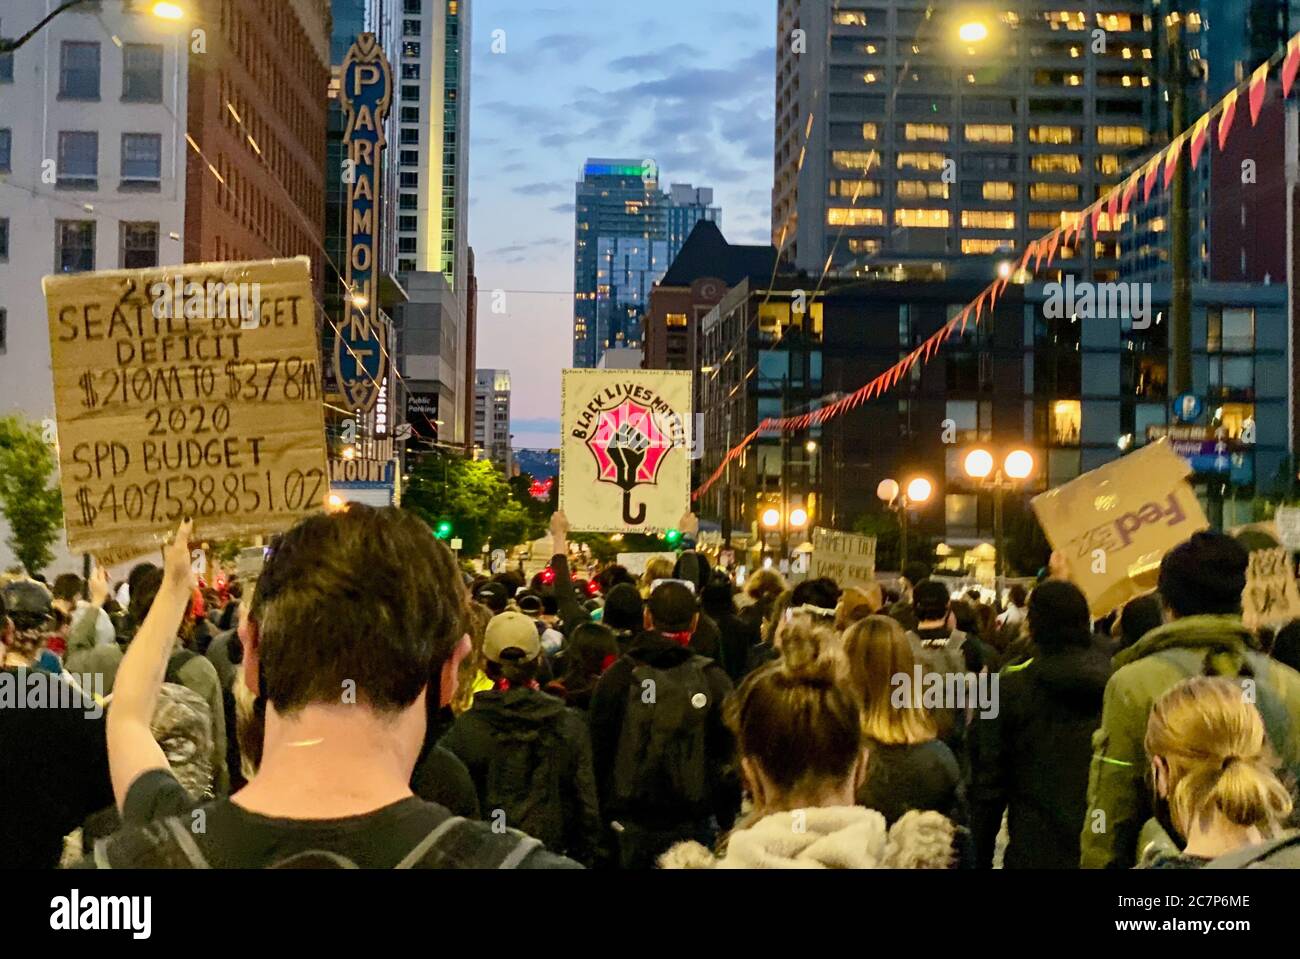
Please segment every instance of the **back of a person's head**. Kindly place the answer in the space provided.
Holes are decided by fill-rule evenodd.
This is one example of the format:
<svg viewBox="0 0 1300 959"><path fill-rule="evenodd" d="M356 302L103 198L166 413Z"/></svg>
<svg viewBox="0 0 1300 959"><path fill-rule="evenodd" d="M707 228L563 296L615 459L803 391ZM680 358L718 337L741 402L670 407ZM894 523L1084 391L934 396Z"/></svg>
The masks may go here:
<svg viewBox="0 0 1300 959"><path fill-rule="evenodd" d="M884 744L919 744L936 738L936 726L920 700L921 690L913 690L913 701L900 707L895 705L895 677L906 677L909 683L914 681L917 663L913 649L901 625L889 616L871 616L850 626L842 637L842 653L847 687L853 692L862 706L864 731L870 740Z"/></svg>
<svg viewBox="0 0 1300 959"><path fill-rule="evenodd" d="M785 580L777 570L761 568L751 573L745 584L745 593L756 602L772 602L786 590Z"/></svg>
<svg viewBox="0 0 1300 959"><path fill-rule="evenodd" d="M607 596L613 588L620 584L627 584L636 585L636 580L626 568L619 564L614 564L601 571L596 577L596 581L599 585L603 594Z"/></svg>
<svg viewBox="0 0 1300 959"><path fill-rule="evenodd" d="M601 620L612 629L619 631L640 630L643 625L643 611L644 601L635 585L628 583L619 583L612 587L606 597Z"/></svg>
<svg viewBox="0 0 1300 959"><path fill-rule="evenodd" d="M944 619L949 612L951 599L948 587L940 581L933 579L925 579L915 585L913 592L913 607L919 621L934 621Z"/></svg>
<svg viewBox="0 0 1300 959"><path fill-rule="evenodd" d="M838 604L841 592L839 587L833 579L823 577L806 581L797 585L793 590L791 600L791 607L811 606L828 610L834 610Z"/></svg>
<svg viewBox="0 0 1300 959"><path fill-rule="evenodd" d="M823 659L832 660L839 654L840 635L833 627L833 617L796 611L792 608L777 626L773 644L780 654L781 660L790 668L799 668Z"/></svg>
<svg viewBox="0 0 1300 959"><path fill-rule="evenodd" d="M571 688L599 677L610 662L619 656L619 649L614 631L602 623L586 622L575 627L567 639L564 649L564 675L567 685Z"/></svg>
<svg viewBox="0 0 1300 959"><path fill-rule="evenodd" d="M163 583L164 573L161 567L150 565L146 567L140 566L133 569L128 602L128 611L131 618L137 626L142 624Z"/></svg>
<svg viewBox="0 0 1300 959"><path fill-rule="evenodd" d="M950 601L950 609L954 616L955 628L972 635L978 635L980 631L980 623L977 613L977 605L969 600L957 598Z"/></svg>
<svg viewBox="0 0 1300 959"><path fill-rule="evenodd" d="M923 562L917 561L912 561L905 565L902 571L902 576L914 587L931 576L931 568Z"/></svg>
<svg viewBox="0 0 1300 959"><path fill-rule="evenodd" d="M476 601L467 601L465 616L465 628L471 642L470 652L461 660L457 674L457 687L451 705L453 712L459 715L473 706L474 686L483 664L483 647L487 625L495 612L484 604ZM427 704L431 719L435 719L440 706L437 697L431 697Z"/></svg>
<svg viewBox="0 0 1300 959"><path fill-rule="evenodd" d="M1017 583L1012 585L1008 591L1008 602L1012 605L1018 607L1024 607L1026 603L1028 595L1025 587L1021 584Z"/></svg>
<svg viewBox="0 0 1300 959"><path fill-rule="evenodd" d="M1091 643L1090 618L1089 606L1083 593L1072 583L1053 579L1036 588L1029 600L1027 618L1030 635L1037 647L1044 650L1054 650L1072 647L1085 647Z"/></svg>
<svg viewBox="0 0 1300 959"><path fill-rule="evenodd" d="M1271 654L1274 659L1296 670L1300 670L1300 620L1292 620L1279 629L1276 634L1271 650Z"/></svg>
<svg viewBox="0 0 1300 959"><path fill-rule="evenodd" d="M665 582L656 587L646 602L646 608L655 629L664 633L681 633L691 629L694 619L698 613L698 606L695 596L686 585L676 582Z"/></svg>
<svg viewBox="0 0 1300 959"><path fill-rule="evenodd" d="M52 594L54 599L66 602L74 602L81 597L83 585L81 577L72 573L64 573L56 577L51 589Z"/></svg>
<svg viewBox="0 0 1300 959"><path fill-rule="evenodd" d="M268 559L257 585L249 613L260 629L259 654L267 699L281 715L315 703L337 703L345 682L354 682L358 700L381 712L408 708L436 675L465 630L466 593L453 553L435 538L427 525L413 514L394 509L374 509L353 504L346 511L309 517L281 537Z"/></svg>
<svg viewBox="0 0 1300 959"><path fill-rule="evenodd" d="M867 587L848 587L842 593L837 607L835 625L841 631L853 623L879 612L885 603L881 584L874 583Z"/></svg>
<svg viewBox="0 0 1300 959"><path fill-rule="evenodd" d="M1292 811L1292 797L1276 775L1277 762L1267 740L1264 724L1255 706L1247 700L1241 684L1226 678L1201 676L1187 679L1167 691L1153 706L1146 730L1145 747L1148 757L1163 759L1168 768L1168 799L1174 824L1186 839L1191 824L1216 811L1231 824L1259 829L1266 837L1275 833Z"/></svg>
<svg viewBox="0 0 1300 959"><path fill-rule="evenodd" d="M794 665L779 661L757 671L743 682L728 707L729 718L736 735L739 755L755 764L776 787L785 791L801 790L822 783L842 783L852 772L862 749L860 710L854 698L837 684L834 663L819 661Z"/></svg>
<svg viewBox="0 0 1300 959"><path fill-rule="evenodd" d="M1149 632L1163 624L1162 602L1159 593L1149 593L1134 598L1124 605L1119 616L1120 647L1125 649L1133 645Z"/></svg>
<svg viewBox="0 0 1300 959"><path fill-rule="evenodd" d="M716 619L736 612L733 586L730 578L724 572L716 571L711 575L709 580L701 592L700 599L701 609L708 615Z"/></svg>
<svg viewBox="0 0 1300 959"><path fill-rule="evenodd" d="M1195 615L1236 615L1241 613L1241 599L1245 586L1249 556L1247 550L1232 537L1216 531L1202 531L1170 550L1162 560L1159 574L1158 589L1165 605L1179 618Z"/></svg>
<svg viewBox="0 0 1300 959"><path fill-rule="evenodd" d="M650 559L646 564L642 579L643 585L652 586L656 581L670 579L674 577L675 562L667 557L656 556Z"/></svg>

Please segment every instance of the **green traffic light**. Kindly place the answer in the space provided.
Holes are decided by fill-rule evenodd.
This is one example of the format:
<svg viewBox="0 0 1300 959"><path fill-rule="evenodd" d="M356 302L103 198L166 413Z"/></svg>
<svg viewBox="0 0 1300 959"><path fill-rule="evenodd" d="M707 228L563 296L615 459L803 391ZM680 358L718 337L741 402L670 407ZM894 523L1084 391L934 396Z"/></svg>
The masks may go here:
<svg viewBox="0 0 1300 959"><path fill-rule="evenodd" d="M682 536L681 532L675 529L669 529L666 533L664 538L667 544L671 546L677 545L681 540Z"/></svg>
<svg viewBox="0 0 1300 959"><path fill-rule="evenodd" d="M438 524L436 531L437 538L442 539L449 539L453 531L452 523L447 521L443 521Z"/></svg>

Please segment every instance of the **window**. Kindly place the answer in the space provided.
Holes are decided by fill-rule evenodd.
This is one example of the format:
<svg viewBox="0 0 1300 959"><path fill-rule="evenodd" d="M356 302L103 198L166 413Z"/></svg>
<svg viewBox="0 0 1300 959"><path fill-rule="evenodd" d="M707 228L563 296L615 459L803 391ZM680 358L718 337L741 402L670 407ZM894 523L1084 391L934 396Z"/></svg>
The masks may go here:
<svg viewBox="0 0 1300 959"><path fill-rule="evenodd" d="M405 58L411 58L418 59L421 54L421 43L408 41L403 43L402 48L402 56Z"/></svg>
<svg viewBox="0 0 1300 959"><path fill-rule="evenodd" d="M961 214L961 224L962 228L1001 230L1014 230L1016 226L1016 216L1014 212L1006 211L977 211L963 210Z"/></svg>
<svg viewBox="0 0 1300 959"><path fill-rule="evenodd" d="M948 158L944 153L899 152L896 156L898 170L913 169L919 171L932 171L937 172L942 171Z"/></svg>
<svg viewBox="0 0 1300 959"><path fill-rule="evenodd" d="M1029 143L1056 144L1071 144L1083 142L1082 132L1079 128L1068 126L1034 125L1029 128Z"/></svg>
<svg viewBox="0 0 1300 959"><path fill-rule="evenodd" d="M403 106L401 109L401 122L406 123L418 123L420 120L420 109L418 105L416 106Z"/></svg>
<svg viewBox="0 0 1300 959"><path fill-rule="evenodd" d="M883 211L877 208L829 208L827 212L827 221L829 226L881 226L885 223Z"/></svg>
<svg viewBox="0 0 1300 959"><path fill-rule="evenodd" d="M415 85L402 85L402 99L405 101L418 102L420 98L420 87Z"/></svg>
<svg viewBox="0 0 1300 959"><path fill-rule="evenodd" d="M1146 130L1139 126L1100 126L1096 127L1097 144L1102 145L1133 146L1145 146L1148 138Z"/></svg>
<svg viewBox="0 0 1300 959"><path fill-rule="evenodd" d="M880 168L880 153L874 150L869 151L832 151L832 162L835 168L842 170L857 170L865 172Z"/></svg>
<svg viewBox="0 0 1300 959"><path fill-rule="evenodd" d="M961 187L962 199L966 201L980 200L1001 201L1013 200L1015 196L1015 184L1008 181L982 181L964 180Z"/></svg>
<svg viewBox="0 0 1300 959"><path fill-rule="evenodd" d="M419 155L418 151L412 150L402 150L400 153L400 162L402 165L415 166L419 165Z"/></svg>
<svg viewBox="0 0 1300 959"><path fill-rule="evenodd" d="M418 194L404 193L400 195L399 208L403 210L413 210L418 209Z"/></svg>
<svg viewBox="0 0 1300 959"><path fill-rule="evenodd" d="M12 133L9 128L0 129L0 173L6 173L11 172L11 163Z"/></svg>
<svg viewBox="0 0 1300 959"><path fill-rule="evenodd" d="M403 20L403 35L409 37L417 37L421 35L421 22L417 20Z"/></svg>
<svg viewBox="0 0 1300 959"><path fill-rule="evenodd" d="M1010 143L1015 141L1015 126L1008 124L967 124L964 129L966 142L979 143Z"/></svg>
<svg viewBox="0 0 1300 959"><path fill-rule="evenodd" d="M0 54L0 83L13 83L13 53ZM0 38L4 38L4 33L0 29Z"/></svg>
<svg viewBox="0 0 1300 959"><path fill-rule="evenodd" d="M404 171L400 173L400 187L408 189L419 189L419 176L418 172L410 171Z"/></svg>
<svg viewBox="0 0 1300 959"><path fill-rule="evenodd" d="M871 256L878 255L882 248L882 241L878 239L864 239L857 238L848 240L848 245L850 252L854 254Z"/></svg>
<svg viewBox="0 0 1300 959"><path fill-rule="evenodd" d="M948 142L950 138L950 128L947 124L924 123L907 123L902 125L903 139L910 141L923 141Z"/></svg>
<svg viewBox="0 0 1300 959"><path fill-rule="evenodd" d="M1031 183L1029 189L1030 199L1034 202L1074 202L1080 200L1080 186L1075 183Z"/></svg>
<svg viewBox="0 0 1300 959"><path fill-rule="evenodd" d="M161 45L141 44L125 44L123 48L122 100L133 102L161 102L163 79L163 49Z"/></svg>
<svg viewBox="0 0 1300 959"><path fill-rule="evenodd" d="M422 0L404 0L403 7L404 14L422 14Z"/></svg>
<svg viewBox="0 0 1300 959"><path fill-rule="evenodd" d="M1097 26L1109 32L1124 31L1131 31L1141 28L1141 22L1135 28L1134 21L1134 15L1127 13L1105 13L1097 12L1096 17Z"/></svg>
<svg viewBox="0 0 1300 959"><path fill-rule="evenodd" d="M82 100L98 100L100 96L100 45L96 42L84 42L64 41L61 46L60 81L60 98Z"/></svg>
<svg viewBox="0 0 1300 959"><path fill-rule="evenodd" d="M963 172L975 174L1008 173L1017 173L1019 168L1018 157L1012 154L997 154L967 153L962 156L962 166Z"/></svg>
<svg viewBox="0 0 1300 959"><path fill-rule="evenodd" d="M1255 347L1255 317L1253 309L1226 308L1209 310L1207 352L1253 352Z"/></svg>
<svg viewBox="0 0 1300 959"><path fill-rule="evenodd" d="M398 271L404 273L416 272L416 261L409 259L403 259L399 261Z"/></svg>
<svg viewBox="0 0 1300 959"><path fill-rule="evenodd" d="M970 494L946 494L945 499L945 512L946 528L951 531L959 530L974 531L978 529L978 496Z"/></svg>
<svg viewBox="0 0 1300 959"><path fill-rule="evenodd" d="M1077 446L1080 440L1082 415L1080 400L1057 400L1052 407L1050 421L1050 444L1056 446Z"/></svg>
<svg viewBox="0 0 1300 959"><path fill-rule="evenodd" d="M155 223L121 223L121 267L125 269L140 269L157 267L158 260L159 225Z"/></svg>
<svg viewBox="0 0 1300 959"><path fill-rule="evenodd" d="M398 219L398 229L403 232L414 232L418 230L418 217L414 216L400 216Z"/></svg>
<svg viewBox="0 0 1300 959"><path fill-rule="evenodd" d="M59 133L58 148L57 183L59 187L82 189L97 189L98 163L98 134L94 132L74 132L64 131Z"/></svg>
<svg viewBox="0 0 1300 959"><path fill-rule="evenodd" d="M9 257L9 220L6 218L0 218L0 262L6 262Z"/></svg>
<svg viewBox="0 0 1300 959"><path fill-rule="evenodd" d="M403 128L400 133L400 143L406 145L418 145L420 141L420 130L417 128Z"/></svg>
<svg viewBox="0 0 1300 959"><path fill-rule="evenodd" d="M833 19L834 24L838 26L852 26L863 27L867 26L867 15L865 10L844 10L835 12Z"/></svg>
<svg viewBox="0 0 1300 959"><path fill-rule="evenodd" d="M404 63L402 66L402 79L407 80L416 80L420 79L420 63Z"/></svg>
<svg viewBox="0 0 1300 959"><path fill-rule="evenodd" d="M1078 174L1082 169L1082 161L1080 156L1076 154L1037 154L1030 157L1030 166L1032 171L1036 173L1055 173Z"/></svg>
<svg viewBox="0 0 1300 959"><path fill-rule="evenodd" d="M56 247L55 270L60 273L74 273L95 270L95 248L96 226L95 221L78 221L58 220L56 224Z"/></svg>
<svg viewBox="0 0 1300 959"><path fill-rule="evenodd" d="M1059 227L1073 224L1072 214L1063 211L1059 212L1031 211L1028 215L1028 227L1032 230L1053 230Z"/></svg>
<svg viewBox="0 0 1300 959"><path fill-rule="evenodd" d="M1101 154L1096 157L1095 165L1098 173L1105 176L1118 176L1122 170L1122 165L1119 156L1114 154Z"/></svg>
<svg viewBox="0 0 1300 959"><path fill-rule="evenodd" d="M159 189L161 180L161 134L151 134L127 133L122 135L122 186L143 189Z"/></svg>
<svg viewBox="0 0 1300 959"><path fill-rule="evenodd" d="M949 199L949 187L947 183L909 180L899 180L896 185L897 196L904 199Z"/></svg>
<svg viewBox="0 0 1300 959"><path fill-rule="evenodd" d="M398 253L415 254L418 250L418 238L414 237L399 237L398 242Z"/></svg>
<svg viewBox="0 0 1300 959"><path fill-rule="evenodd" d="M924 228L947 228L950 224L950 215L947 209L896 209L894 217L895 225L901 227Z"/></svg>
<svg viewBox="0 0 1300 959"><path fill-rule="evenodd" d="M1052 30L1081 31L1087 29L1087 17L1083 11L1046 11L1041 14ZM1101 20L1101 14L1097 18Z"/></svg>
<svg viewBox="0 0 1300 959"><path fill-rule="evenodd" d="M670 328L685 328L688 324L688 319L686 314L682 313L669 313L666 317L666 326Z"/></svg>
<svg viewBox="0 0 1300 959"><path fill-rule="evenodd" d="M966 255L991 255L1009 253L1014 252L1014 241L1007 239L981 238L961 239L961 252Z"/></svg>
<svg viewBox="0 0 1300 959"><path fill-rule="evenodd" d="M879 197L882 192L882 186L880 182L871 180L831 180L829 184L829 195L848 198L863 197Z"/></svg>

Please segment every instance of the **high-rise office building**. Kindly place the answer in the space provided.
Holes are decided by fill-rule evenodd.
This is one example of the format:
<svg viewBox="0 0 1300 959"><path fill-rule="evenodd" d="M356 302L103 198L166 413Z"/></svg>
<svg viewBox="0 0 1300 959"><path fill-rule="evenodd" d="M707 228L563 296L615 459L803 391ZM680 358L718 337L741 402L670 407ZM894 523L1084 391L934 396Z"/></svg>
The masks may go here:
<svg viewBox="0 0 1300 959"><path fill-rule="evenodd" d="M960 272L958 260L986 256L994 263L1058 226L1117 182L1130 159L1147 148L1155 105L1149 8L1147 0L1080 0L1063 10L1059 5L1021 0L982 7L974 15L966 5L907 0L859 0L831 5L820 0L779 0L773 242L789 262L818 276L829 259L835 269L939 279ZM1103 216L1103 240L1063 251L1060 268L1105 279L1116 272L1115 225Z"/></svg>
<svg viewBox="0 0 1300 959"><path fill-rule="evenodd" d="M713 190L675 183L667 193L659 190L657 165L647 161L592 159L585 164L583 180L577 184L575 216L575 284L574 367L595 368L606 349L636 349L642 346L641 318L654 285L664 274L698 221L721 222L721 212L713 203Z"/></svg>
<svg viewBox="0 0 1300 959"><path fill-rule="evenodd" d="M474 406L474 445L507 475L511 475L513 467L510 428L511 404L511 378L508 370L477 370L476 376Z"/></svg>
<svg viewBox="0 0 1300 959"><path fill-rule="evenodd" d="M468 239L467 219L471 16L471 0L372 0L372 27L379 36L394 70L394 98L386 130L389 144L385 183L392 200L383 216L386 242L398 277L410 299L396 311L399 339L396 359L408 396L419 397L420 409L438 408L439 443L469 444L467 428L472 397L465 387L474 375L470 347Z"/></svg>

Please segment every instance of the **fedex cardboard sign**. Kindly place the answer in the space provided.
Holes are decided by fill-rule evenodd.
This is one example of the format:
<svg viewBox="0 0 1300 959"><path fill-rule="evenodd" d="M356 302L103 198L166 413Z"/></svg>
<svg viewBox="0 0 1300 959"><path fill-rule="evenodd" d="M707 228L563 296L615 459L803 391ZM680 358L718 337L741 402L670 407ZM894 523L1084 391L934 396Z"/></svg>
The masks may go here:
<svg viewBox="0 0 1300 959"><path fill-rule="evenodd" d="M1167 440L1162 440L1034 498L1032 505L1051 545L1066 557L1072 580L1084 591L1094 617L1101 617L1129 599L1155 587L1160 563L1166 551L1210 525L1187 479L1191 467L1173 451Z"/></svg>

